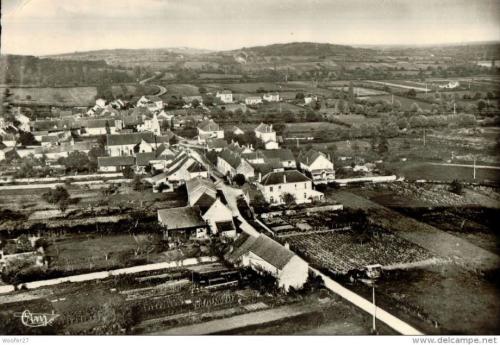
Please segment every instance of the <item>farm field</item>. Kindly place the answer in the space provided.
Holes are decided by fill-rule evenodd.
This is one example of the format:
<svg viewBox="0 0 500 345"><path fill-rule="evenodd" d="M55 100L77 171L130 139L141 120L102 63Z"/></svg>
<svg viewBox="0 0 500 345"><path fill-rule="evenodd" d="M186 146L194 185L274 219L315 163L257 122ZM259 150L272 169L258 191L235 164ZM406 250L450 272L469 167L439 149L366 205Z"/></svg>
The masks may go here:
<svg viewBox="0 0 500 345"><path fill-rule="evenodd" d="M392 101L392 97L394 97L394 101L398 100L401 104L403 110L409 110L412 104L415 103L422 109L426 110L431 108L432 104L421 101L417 99L412 99L404 97L393 95L395 96L389 95L376 95L374 96L359 97L361 98L365 98L369 100L384 100L390 104Z"/></svg>
<svg viewBox="0 0 500 345"><path fill-rule="evenodd" d="M494 277L480 277L474 273L452 264L447 264L416 269L406 270L384 271L381 279L378 280L376 292L378 304L387 311L404 320L412 319L411 324L426 334L497 334L500 321L500 293L494 281ZM371 288L364 285L358 284L352 287L366 298L371 297Z"/></svg>
<svg viewBox="0 0 500 345"><path fill-rule="evenodd" d="M432 258L432 255L426 250L401 238L395 234L387 231L374 230L369 239L364 242L360 241L360 235L350 231L334 231L326 233L293 236L286 239L289 244L291 249L306 258L316 267L325 269L344 274L352 270L361 270L364 266L374 264L388 265L412 263Z"/></svg>
<svg viewBox="0 0 500 345"><path fill-rule="evenodd" d="M188 96L199 95L198 86L197 86L190 84L164 84L163 86L167 87L167 91L166 95L170 96L174 95L179 96Z"/></svg>
<svg viewBox="0 0 500 345"><path fill-rule="evenodd" d="M313 136L317 132L325 131L334 130L342 126L332 123L326 122L301 122L299 123L290 123L286 124L285 132L287 133L287 137L300 136L306 137Z"/></svg>
<svg viewBox="0 0 500 345"><path fill-rule="evenodd" d="M382 85L392 87L404 89L413 89L416 91L420 91L424 92L426 91L430 91L430 89L425 87L425 84L421 86L418 84L414 82L408 82L390 81L386 82L378 81L367 81L370 83Z"/></svg>
<svg viewBox="0 0 500 345"><path fill-rule="evenodd" d="M371 117L367 117L363 115L350 114L348 115L336 115L332 116L334 119L350 125L353 126L361 126L362 124L373 125L379 125L380 123L380 118Z"/></svg>
<svg viewBox="0 0 500 345"><path fill-rule="evenodd" d="M357 87L355 86L353 87L354 95L357 97L361 97L377 95L386 95L387 93L388 92L378 90L361 87ZM334 87L329 87L329 89L340 91L342 90L343 91L347 92L348 88L344 86L340 87L336 86Z"/></svg>
<svg viewBox="0 0 500 345"><path fill-rule="evenodd" d="M132 84L123 84L119 85L113 85L111 88L114 97L118 98L129 97L142 96L144 92L147 94L154 94L158 92L158 88L156 86L147 84L141 85L140 89L137 85Z"/></svg>
<svg viewBox="0 0 500 345"><path fill-rule="evenodd" d="M446 181L450 182L456 179L460 181L472 182L489 181L500 181L500 170L476 168L476 179L473 178L473 168L471 167L452 166L436 165L424 162L396 162L394 163L384 163L385 168L395 171L398 176L403 176L409 180L421 180L419 179L430 180Z"/></svg>
<svg viewBox="0 0 500 345"><path fill-rule="evenodd" d="M200 73L199 75L199 79L237 79L242 78L242 75L238 74L231 74L213 73Z"/></svg>
<svg viewBox="0 0 500 345"><path fill-rule="evenodd" d="M8 88L13 94L12 98L14 103L19 102L24 104L43 105L79 106L89 106L94 104L97 93L97 89L94 87L64 87L58 88L46 87L32 88L34 87L24 88L15 88ZM2 96L6 88L1 86L0 91Z"/></svg>

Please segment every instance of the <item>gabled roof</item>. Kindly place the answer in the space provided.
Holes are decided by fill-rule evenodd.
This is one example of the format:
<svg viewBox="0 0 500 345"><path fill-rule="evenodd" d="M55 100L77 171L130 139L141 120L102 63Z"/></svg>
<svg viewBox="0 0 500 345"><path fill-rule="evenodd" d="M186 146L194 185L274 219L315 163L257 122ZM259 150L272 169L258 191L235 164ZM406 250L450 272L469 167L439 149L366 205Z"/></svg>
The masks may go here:
<svg viewBox="0 0 500 345"><path fill-rule="evenodd" d="M139 166L147 166L151 160L155 160L156 158L156 152L144 152L140 153L137 153L136 156L136 165Z"/></svg>
<svg viewBox="0 0 500 345"><path fill-rule="evenodd" d="M116 134L107 135L107 146L122 145L134 145L139 144L143 140L148 143L154 143L154 137L153 133L149 132L140 132L138 133Z"/></svg>
<svg viewBox="0 0 500 345"><path fill-rule="evenodd" d="M216 199L212 196L206 193L203 193L194 204L193 206L195 207L199 207L203 215L211 206L212 206Z"/></svg>
<svg viewBox="0 0 500 345"><path fill-rule="evenodd" d="M81 127L88 128L105 128L106 124L110 127L114 127L115 125L115 120L113 119L84 119L86 120L81 120L78 122Z"/></svg>
<svg viewBox="0 0 500 345"><path fill-rule="evenodd" d="M231 219L231 221L226 221L216 222L215 224L218 231L219 232L232 231L236 230L235 227L234 223Z"/></svg>
<svg viewBox="0 0 500 345"><path fill-rule="evenodd" d="M281 270L286 266L295 255L294 253L277 242L267 236L262 234L257 237L251 236L243 233L233 244L234 250L225 257L230 261L237 261L242 256L251 252L259 257L274 267Z"/></svg>
<svg viewBox="0 0 500 345"><path fill-rule="evenodd" d="M197 227L206 226L205 222L201 216L198 209L190 206L185 206L187 207L182 207L166 209L162 209L158 210L158 217L161 223L169 229L187 229Z"/></svg>
<svg viewBox="0 0 500 345"><path fill-rule="evenodd" d="M255 129L255 131L263 133L270 133L274 132L272 128L272 125L268 125L263 123L260 123Z"/></svg>
<svg viewBox="0 0 500 345"><path fill-rule="evenodd" d="M323 156L328 159L325 154L319 151L313 150L315 149L311 149L306 152L301 152L299 155L297 160L301 163L308 165L312 164L316 159L322 156Z"/></svg>
<svg viewBox="0 0 500 345"><path fill-rule="evenodd" d="M228 146L228 144L224 139L218 138L209 138L211 139L207 139L206 141L208 148L224 148Z"/></svg>
<svg viewBox="0 0 500 345"><path fill-rule="evenodd" d="M131 166L135 164L135 158L132 156L115 156L111 157L98 157L98 167L115 166Z"/></svg>
<svg viewBox="0 0 500 345"><path fill-rule="evenodd" d="M267 162L263 163L250 163L254 169L254 170L256 174L261 173L263 177L264 176L268 173L272 172L275 170L283 169L283 167L281 163L277 160L268 160Z"/></svg>
<svg viewBox="0 0 500 345"><path fill-rule="evenodd" d="M191 173L199 172L203 172L207 171L205 167L200 163L196 161L195 160L187 169L187 171Z"/></svg>
<svg viewBox="0 0 500 345"><path fill-rule="evenodd" d="M205 120L199 123L197 127L197 128L202 130L206 132L213 131L219 131L220 129L219 125L211 119L209 120Z"/></svg>
<svg viewBox="0 0 500 345"><path fill-rule="evenodd" d="M277 149L273 150L262 150L260 151L264 156L267 159L280 159L280 161L295 161L295 157L290 149Z"/></svg>
<svg viewBox="0 0 500 345"><path fill-rule="evenodd" d="M219 154L219 158L223 160L229 164L232 168L236 169L241 163L242 158L241 158L240 154L237 153L233 151L227 149L223 149Z"/></svg>
<svg viewBox="0 0 500 345"><path fill-rule="evenodd" d="M288 170L281 172L271 172L265 175L262 179L260 183L262 185L276 185L286 183L293 183L306 182L311 180L303 174L296 170Z"/></svg>
<svg viewBox="0 0 500 345"><path fill-rule="evenodd" d="M196 177L196 178L186 181L186 186L188 197L189 202L192 206L196 203L203 194L207 194L215 198L217 194L217 191L214 183L206 178L200 177Z"/></svg>

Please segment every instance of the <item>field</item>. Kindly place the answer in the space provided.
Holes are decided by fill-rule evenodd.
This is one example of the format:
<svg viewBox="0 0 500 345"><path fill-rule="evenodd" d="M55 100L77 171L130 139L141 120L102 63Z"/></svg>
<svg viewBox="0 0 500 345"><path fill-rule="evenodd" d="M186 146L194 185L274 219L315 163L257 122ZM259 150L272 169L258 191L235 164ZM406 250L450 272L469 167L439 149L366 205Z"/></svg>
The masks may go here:
<svg viewBox="0 0 500 345"><path fill-rule="evenodd" d="M332 116L335 120L340 121L349 125L354 126L361 126L362 124L375 125L379 125L380 123L380 118L368 117L361 115L350 114L348 115L336 115Z"/></svg>
<svg viewBox="0 0 500 345"><path fill-rule="evenodd" d="M199 95L198 87L194 85L190 84L167 84L163 85L167 88L167 92L166 95L171 96L171 95L182 96L188 96Z"/></svg>
<svg viewBox="0 0 500 345"><path fill-rule="evenodd" d="M385 164L385 167L396 172L399 176L403 176L407 179L412 180L421 180L419 179L429 180L448 181L450 182L456 179L460 181L472 182L491 181L500 181L500 170L486 169L476 168L476 178L474 179L472 167L435 165L431 163L419 162L398 162L396 163L389 163Z"/></svg>
<svg viewBox="0 0 500 345"><path fill-rule="evenodd" d="M24 104L43 105L77 106L89 106L94 104L97 91L95 87L78 87L56 88L47 87L33 88L8 88L13 94L12 98L14 103L19 102ZM5 88L0 88L1 95L3 95Z"/></svg>
<svg viewBox="0 0 500 345"><path fill-rule="evenodd" d="M113 85L111 88L114 97L118 98L140 96L144 94L154 94L158 92L158 88L153 85L142 85L141 88L138 88L137 85L131 84L123 84L119 85Z"/></svg>
<svg viewBox="0 0 500 345"><path fill-rule="evenodd" d="M242 77L242 75L238 74L229 74L211 73L200 73L199 75L199 79L238 79Z"/></svg>
<svg viewBox="0 0 500 345"><path fill-rule="evenodd" d="M334 130L340 127L339 125L327 122L305 122L301 123L290 123L286 124L286 128L285 130L287 133L287 137L293 137L297 136L302 137L314 137L315 133L323 131L329 131Z"/></svg>
<svg viewBox="0 0 500 345"><path fill-rule="evenodd" d="M432 105L429 103L424 102L417 99L413 99L399 96L385 95L378 95L374 96L360 97L361 98L365 98L369 100L384 100L390 104L391 104L392 100L392 97L394 97L394 101L399 101L401 104L403 110L409 110L412 104L415 103L422 109L427 110L425 109L430 109Z"/></svg>
<svg viewBox="0 0 500 345"><path fill-rule="evenodd" d="M354 95L358 97L372 96L375 95L385 95L388 93L383 91L372 89L361 87L353 87ZM335 86L337 87L330 87L330 89L341 91L340 90L347 92L348 88L343 86L341 87Z"/></svg>
<svg viewBox="0 0 500 345"><path fill-rule="evenodd" d="M359 270L367 265L374 264L389 265L410 263L429 259L433 256L424 249L405 240L390 232L380 231L375 231L369 240L363 243L359 238L360 236L350 231L337 231L326 233L294 236L286 239L291 248L309 259L314 266L340 273L346 273L352 270Z"/></svg>

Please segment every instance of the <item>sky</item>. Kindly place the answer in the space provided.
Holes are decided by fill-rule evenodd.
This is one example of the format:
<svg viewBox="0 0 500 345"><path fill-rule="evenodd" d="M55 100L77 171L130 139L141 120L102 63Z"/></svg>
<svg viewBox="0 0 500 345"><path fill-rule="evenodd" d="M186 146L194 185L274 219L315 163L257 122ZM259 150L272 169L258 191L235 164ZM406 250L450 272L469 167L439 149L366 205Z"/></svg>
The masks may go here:
<svg viewBox="0 0 500 345"><path fill-rule="evenodd" d="M265 44L303 41L355 45L376 44L432 44L500 40L500 0L2 0L2 17L1 54L44 55L80 51L121 48L153 48L188 47L215 50L226 50Z"/></svg>

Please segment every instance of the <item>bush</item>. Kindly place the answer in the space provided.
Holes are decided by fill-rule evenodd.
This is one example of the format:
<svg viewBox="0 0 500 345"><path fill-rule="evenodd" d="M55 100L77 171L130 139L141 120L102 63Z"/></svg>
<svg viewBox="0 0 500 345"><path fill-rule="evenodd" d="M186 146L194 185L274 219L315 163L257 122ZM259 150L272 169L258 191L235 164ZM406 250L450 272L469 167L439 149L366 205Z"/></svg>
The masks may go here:
<svg viewBox="0 0 500 345"><path fill-rule="evenodd" d="M461 195L463 192L463 187L461 183L457 180L455 178L450 185L450 192L455 193L453 194Z"/></svg>

